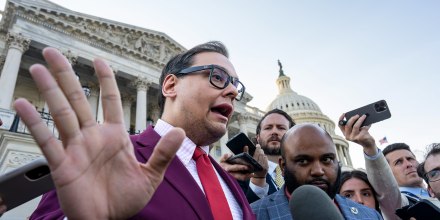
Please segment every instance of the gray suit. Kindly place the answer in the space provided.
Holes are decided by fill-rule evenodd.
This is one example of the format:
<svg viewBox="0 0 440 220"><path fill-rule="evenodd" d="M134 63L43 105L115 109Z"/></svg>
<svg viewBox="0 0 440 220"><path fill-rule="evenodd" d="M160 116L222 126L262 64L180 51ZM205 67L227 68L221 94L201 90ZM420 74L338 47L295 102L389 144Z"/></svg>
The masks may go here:
<svg viewBox="0 0 440 220"><path fill-rule="evenodd" d="M293 220L289 208L289 203L285 194L284 185L280 190L271 195L257 201L251 204L251 207L256 215L258 220ZM339 207L340 211L346 220L369 220L382 219L381 215L375 210L359 204L338 195L337 194L335 198L335 202Z"/></svg>

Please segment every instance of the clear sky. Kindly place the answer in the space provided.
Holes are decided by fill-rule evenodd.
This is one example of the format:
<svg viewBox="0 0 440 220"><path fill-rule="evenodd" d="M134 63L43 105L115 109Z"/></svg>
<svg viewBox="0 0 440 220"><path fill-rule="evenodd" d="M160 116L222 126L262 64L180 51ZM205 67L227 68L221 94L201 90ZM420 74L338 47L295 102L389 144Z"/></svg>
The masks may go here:
<svg viewBox="0 0 440 220"><path fill-rule="evenodd" d="M114 1L104 0L54 0L53 2L72 10L105 18L165 33L185 47L190 48L198 44L211 40L219 40L225 43L230 52L232 61L241 80L254 98L249 104L264 110L276 96L278 92L275 82L278 75L277 59L281 60L285 74L291 77L291 87L295 91L314 100L325 114L334 121L344 112L384 98L390 107L392 118L374 125L370 130L376 140L386 136L389 142L406 142L413 148L420 160L426 145L435 142L440 142L440 118L437 114L440 110L439 96L440 90L440 0L391 0L387 1L371 0L316 0L304 1L282 0L275 1L259 0L231 0L213 1L191 0L171 0L167 1L135 0ZM350 142L350 151L355 167L364 167L361 147ZM1 6L6 1L0 0ZM342 135L338 128L337 134Z"/></svg>

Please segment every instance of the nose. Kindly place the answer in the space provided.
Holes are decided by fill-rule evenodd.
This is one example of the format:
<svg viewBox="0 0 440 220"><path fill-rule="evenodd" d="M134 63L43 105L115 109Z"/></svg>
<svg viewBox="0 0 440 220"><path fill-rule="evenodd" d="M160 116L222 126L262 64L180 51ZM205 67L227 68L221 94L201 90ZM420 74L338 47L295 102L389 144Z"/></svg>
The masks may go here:
<svg viewBox="0 0 440 220"><path fill-rule="evenodd" d="M229 97L233 100L237 97L238 93L238 91L236 87L231 83L229 83L227 87L223 90L224 96L228 96Z"/></svg>
<svg viewBox="0 0 440 220"><path fill-rule="evenodd" d="M355 193L354 198L355 202L356 202L363 205L364 204L362 196L358 193Z"/></svg>
<svg viewBox="0 0 440 220"><path fill-rule="evenodd" d="M313 164L311 168L311 175L314 176L323 176L324 174L324 170L321 164L319 163L321 162L317 162L313 163Z"/></svg>
<svg viewBox="0 0 440 220"><path fill-rule="evenodd" d="M406 159L404 159L405 165L407 168L410 168L414 166L411 162L412 161L410 161Z"/></svg>

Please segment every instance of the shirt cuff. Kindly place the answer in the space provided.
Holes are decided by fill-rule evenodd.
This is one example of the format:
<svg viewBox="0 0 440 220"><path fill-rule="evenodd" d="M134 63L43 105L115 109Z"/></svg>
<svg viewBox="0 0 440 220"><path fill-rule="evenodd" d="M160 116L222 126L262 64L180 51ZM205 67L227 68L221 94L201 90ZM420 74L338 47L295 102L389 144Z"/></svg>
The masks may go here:
<svg viewBox="0 0 440 220"><path fill-rule="evenodd" d="M249 186L252 191L260 198L262 198L268 195L269 190L269 186L266 182L265 185L262 187L258 186L252 183L252 181L249 181Z"/></svg>
<svg viewBox="0 0 440 220"><path fill-rule="evenodd" d="M367 155L364 151L364 157L369 160L376 160L380 155L382 151L378 148L377 149L377 153L375 155L371 156Z"/></svg>

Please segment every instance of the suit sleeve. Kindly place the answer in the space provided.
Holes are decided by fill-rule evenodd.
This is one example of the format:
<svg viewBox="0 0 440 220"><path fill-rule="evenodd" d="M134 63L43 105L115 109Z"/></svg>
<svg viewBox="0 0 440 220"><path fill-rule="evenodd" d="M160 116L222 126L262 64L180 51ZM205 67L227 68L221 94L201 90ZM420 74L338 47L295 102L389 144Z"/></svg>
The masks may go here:
<svg viewBox="0 0 440 220"><path fill-rule="evenodd" d="M395 214L395 210L409 204L408 201L405 197L401 195L397 182L394 177L392 173L391 169L389 165L381 151L380 150L376 156L372 157L365 156L365 161L368 179L375 190L377 194L377 198L379 202L380 209L386 220L401 219Z"/></svg>
<svg viewBox="0 0 440 220"><path fill-rule="evenodd" d="M29 219L32 220L52 220L54 219L61 220L65 219L65 216L60 207L58 200L57 195L55 190L53 190L43 195L43 196L35 211L32 214Z"/></svg>

